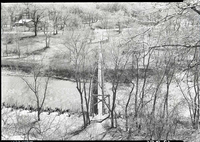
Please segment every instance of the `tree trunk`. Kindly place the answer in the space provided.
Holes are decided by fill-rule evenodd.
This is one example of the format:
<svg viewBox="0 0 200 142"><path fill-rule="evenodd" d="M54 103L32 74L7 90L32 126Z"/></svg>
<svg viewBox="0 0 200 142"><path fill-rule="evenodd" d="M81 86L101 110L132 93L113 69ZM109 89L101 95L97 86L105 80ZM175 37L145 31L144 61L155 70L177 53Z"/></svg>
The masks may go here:
<svg viewBox="0 0 200 142"><path fill-rule="evenodd" d="M80 93L81 101L81 108L83 117L84 127L85 129L86 127L86 120L84 111L83 102L83 98L82 93Z"/></svg>
<svg viewBox="0 0 200 142"><path fill-rule="evenodd" d="M50 45L50 35L48 35L47 40L47 46L49 49Z"/></svg>
<svg viewBox="0 0 200 142"><path fill-rule="evenodd" d="M98 68L96 68L95 71L95 77L93 78L92 87L92 93L90 107L90 115L97 114L98 114L98 103L97 105L98 99L98 95L97 97L98 93Z"/></svg>
<svg viewBox="0 0 200 142"><path fill-rule="evenodd" d="M17 38L16 44L17 42L17 52L19 59L20 57L20 53L21 55L20 51L21 53L19 45L19 35Z"/></svg>
<svg viewBox="0 0 200 142"><path fill-rule="evenodd" d="M34 26L35 26L34 29L35 36L37 36L37 23L35 23Z"/></svg>
<svg viewBox="0 0 200 142"><path fill-rule="evenodd" d="M118 26L119 30L118 32L121 33L121 27L120 22L118 22Z"/></svg>
<svg viewBox="0 0 200 142"><path fill-rule="evenodd" d="M125 126L127 132L128 130L128 112L127 114L128 110L127 108L128 108L126 104L125 111L125 121L126 119Z"/></svg>
<svg viewBox="0 0 200 142"><path fill-rule="evenodd" d="M10 29L12 32L13 28L13 14L11 14L10 17Z"/></svg>
<svg viewBox="0 0 200 142"><path fill-rule="evenodd" d="M40 108L38 108L37 117L38 115L38 121L40 121Z"/></svg>
<svg viewBox="0 0 200 142"><path fill-rule="evenodd" d="M48 47L48 43L47 39L48 41L47 34L45 38L46 46L47 47Z"/></svg>
<svg viewBox="0 0 200 142"><path fill-rule="evenodd" d="M58 33L58 31L56 27L56 36Z"/></svg>
<svg viewBox="0 0 200 142"><path fill-rule="evenodd" d="M38 121L40 121L40 102L38 97L36 98L37 100L37 113ZM35 83L35 90L36 88L36 81ZM37 96L37 95L36 94L36 96Z"/></svg>
<svg viewBox="0 0 200 142"><path fill-rule="evenodd" d="M116 91L114 91L113 94L113 99L111 113L111 128L114 128L115 126L115 124L114 119L115 119L114 115L115 105L116 95Z"/></svg>
<svg viewBox="0 0 200 142"><path fill-rule="evenodd" d="M8 52L7 41L6 44L6 54L8 57Z"/></svg>
<svg viewBox="0 0 200 142"><path fill-rule="evenodd" d="M137 71L136 78L136 87L135 100L135 112L134 116L135 114L136 126L138 126L137 118L138 120L137 116L138 118L138 98L139 84L139 61L137 56L136 58Z"/></svg>
<svg viewBox="0 0 200 142"><path fill-rule="evenodd" d="M196 81L196 88L197 102L196 100L197 104L197 107L196 105L197 109L197 113L196 124L195 123L196 127L194 128L199 129L200 121L199 122L200 116L200 90L199 77L200 73L199 75L200 70L198 69L200 69L200 65L197 65L195 71L196 69L196 79L193 81ZM197 63L200 62L200 58L199 60L200 56L200 49L197 49L196 47L196 52L197 50L196 55L196 61Z"/></svg>
<svg viewBox="0 0 200 142"><path fill-rule="evenodd" d="M165 99L167 99L165 100L165 106L166 106L166 124L168 123L168 96L169 96L169 86L170 86L170 83L167 81L167 92L166 92L166 98ZM167 79L168 80L168 79Z"/></svg>
<svg viewBox="0 0 200 142"><path fill-rule="evenodd" d="M144 79L142 88L142 92L141 105L141 111L143 114L144 100L145 90L147 79L147 74L149 67L151 55L151 53L149 53L148 61L146 67L146 69L145 66L145 57L143 57L143 66L145 69L145 73L144 74ZM150 52L150 49L149 50Z"/></svg>
<svg viewBox="0 0 200 142"><path fill-rule="evenodd" d="M90 124L89 110L89 102L87 98L86 85L85 87L86 83L84 83L84 95L85 93L84 97L86 106L86 125Z"/></svg>
<svg viewBox="0 0 200 142"><path fill-rule="evenodd" d="M126 121L125 128L126 126L126 131L128 131L128 108L131 97L133 89L134 89L134 83L133 86L129 94L129 97L126 104L125 109L125 117Z"/></svg>
<svg viewBox="0 0 200 142"><path fill-rule="evenodd" d="M112 109L111 110L111 128L114 128L114 113Z"/></svg>
<svg viewBox="0 0 200 142"><path fill-rule="evenodd" d="M65 31L65 25L63 25L62 34L63 35Z"/></svg>

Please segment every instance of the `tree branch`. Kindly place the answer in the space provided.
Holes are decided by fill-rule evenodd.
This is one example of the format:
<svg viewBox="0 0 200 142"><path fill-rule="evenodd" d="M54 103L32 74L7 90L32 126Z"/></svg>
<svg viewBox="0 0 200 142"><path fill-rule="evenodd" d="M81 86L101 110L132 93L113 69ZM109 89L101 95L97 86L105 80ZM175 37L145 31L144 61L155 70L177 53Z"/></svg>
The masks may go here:
<svg viewBox="0 0 200 142"><path fill-rule="evenodd" d="M23 81L24 79L24 81L33 92L36 93L32 86L22 77L21 77Z"/></svg>
<svg viewBox="0 0 200 142"><path fill-rule="evenodd" d="M40 109L43 105L46 97L47 91L49 80L50 77L48 77L46 81L44 95L42 96L44 96L40 107Z"/></svg>
<svg viewBox="0 0 200 142"><path fill-rule="evenodd" d="M179 46L180 47L193 48L200 47L200 45L192 45L194 46L190 45L178 44L170 44L166 45L161 45L149 47L151 48L164 47L169 47L170 46L175 47Z"/></svg>
<svg viewBox="0 0 200 142"><path fill-rule="evenodd" d="M192 10L196 12L196 13L200 15L200 11L195 8L197 7L192 6L194 7L191 7Z"/></svg>

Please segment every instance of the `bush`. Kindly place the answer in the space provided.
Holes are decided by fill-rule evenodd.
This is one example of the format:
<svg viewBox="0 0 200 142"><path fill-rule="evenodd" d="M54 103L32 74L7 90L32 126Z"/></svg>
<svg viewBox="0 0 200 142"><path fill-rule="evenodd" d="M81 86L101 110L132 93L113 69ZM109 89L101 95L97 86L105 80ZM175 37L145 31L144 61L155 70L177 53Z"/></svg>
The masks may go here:
<svg viewBox="0 0 200 142"><path fill-rule="evenodd" d="M54 76L63 77L70 78L74 78L75 76L74 71L69 69L51 69L47 71L51 72Z"/></svg>
<svg viewBox="0 0 200 142"><path fill-rule="evenodd" d="M1 67L5 67L11 70L20 70L24 72L29 73L32 71L33 66L37 65L35 64L37 63L25 62L13 61L3 60L1 66Z"/></svg>

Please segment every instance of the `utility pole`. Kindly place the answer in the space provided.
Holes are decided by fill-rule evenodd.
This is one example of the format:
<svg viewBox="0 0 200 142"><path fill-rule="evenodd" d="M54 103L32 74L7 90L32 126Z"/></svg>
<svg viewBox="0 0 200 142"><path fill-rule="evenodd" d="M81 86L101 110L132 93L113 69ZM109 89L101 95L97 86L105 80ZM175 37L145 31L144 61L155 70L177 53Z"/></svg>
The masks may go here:
<svg viewBox="0 0 200 142"><path fill-rule="evenodd" d="M99 116L103 116L105 113L105 103L104 88L104 72L103 63L102 48L102 42L107 40L108 39L104 40L103 39L103 31L100 36L101 36L101 38L99 42L99 52L98 67L98 101L101 101L98 104L98 114Z"/></svg>
<svg viewBox="0 0 200 142"><path fill-rule="evenodd" d="M107 40L103 40L103 36L101 32L99 34L98 32L96 33L97 37L101 37L100 38L97 42L99 45L97 54L98 56L97 66L97 70L95 72L95 76L93 81L93 85L92 89L93 95L91 99L91 103L90 107L91 113L90 115L97 114L99 119L103 119L102 118L105 113L105 106L104 85L104 73L103 64L102 47L102 42L108 41Z"/></svg>
<svg viewBox="0 0 200 142"><path fill-rule="evenodd" d="M101 46L101 41L99 41L99 52L98 67L98 103L99 101L98 106L98 115L100 118L103 114L102 107L102 102L103 104L102 99L102 85L101 87L102 83L102 79L101 75L102 71L102 67L101 63L102 59Z"/></svg>

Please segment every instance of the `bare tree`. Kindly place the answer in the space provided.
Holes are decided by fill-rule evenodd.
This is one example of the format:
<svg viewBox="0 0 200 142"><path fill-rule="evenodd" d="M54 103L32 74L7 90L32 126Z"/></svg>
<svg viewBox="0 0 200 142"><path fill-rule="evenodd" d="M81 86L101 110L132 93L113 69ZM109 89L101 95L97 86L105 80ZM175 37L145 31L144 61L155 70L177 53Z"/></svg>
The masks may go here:
<svg viewBox="0 0 200 142"><path fill-rule="evenodd" d="M43 77L41 75L43 74L44 76L44 72L42 70L42 66L36 65L34 65L33 68L32 72L33 74L33 82L28 81L25 77L21 77L24 82L25 82L27 86L32 92L36 100L37 114L37 120L40 121L40 115L42 111L42 109L44 105L45 101L47 97L48 86L50 78L50 75L47 75L47 77ZM42 78L44 79L44 82L43 82L42 82ZM45 85L43 87L42 83ZM42 93L42 88L44 89Z"/></svg>
<svg viewBox="0 0 200 142"><path fill-rule="evenodd" d="M15 8L12 6L8 8L8 12L10 17L10 30L12 30L13 29L14 19Z"/></svg>
<svg viewBox="0 0 200 142"><path fill-rule="evenodd" d="M99 15L97 10L94 4L89 4L91 5L86 5L87 7L88 8L84 7L83 8L83 12L81 16L83 22L82 22L85 26L87 23L89 27L92 28L93 23L96 23L99 19Z"/></svg>
<svg viewBox="0 0 200 142"><path fill-rule="evenodd" d="M2 37L1 35L2 40L2 48L3 46L4 45L6 49L2 52L6 53L7 57L9 55L9 51L10 51L8 48L8 44L13 42L13 40L14 40L12 35L8 34L4 33L6 34L2 33ZM5 43L3 43L4 39L5 41Z"/></svg>
<svg viewBox="0 0 200 142"><path fill-rule="evenodd" d="M53 8L49 10L49 19L52 21L53 25L53 29L54 29L53 33L54 35L58 34L58 27L60 22L62 18L61 15L62 17L61 12L58 8L57 10L53 5Z"/></svg>
<svg viewBox="0 0 200 142"><path fill-rule="evenodd" d="M127 126L129 125L128 118L128 110L129 104L131 99L132 93L135 87L135 84L132 82L131 81L132 86L131 90L130 90L128 99L125 106L125 115L126 123L125 124L126 130L127 132L129 127Z"/></svg>
<svg viewBox="0 0 200 142"><path fill-rule="evenodd" d="M3 5L5 4L1 4L1 18L2 16L1 21L1 32L3 32L6 27L7 29L7 25L8 26L10 21L9 17L10 17L9 13L10 11ZM11 11L12 14L10 15L14 15L13 14Z"/></svg>
<svg viewBox="0 0 200 142"><path fill-rule="evenodd" d="M199 62L199 52L197 48L196 47L193 51L193 60L185 60L185 62L187 62L186 66L188 66L187 70L185 70L185 76L182 78L177 78L176 81L181 92L183 96L184 97L188 107L190 114L190 115L192 126L194 129L198 129L199 115L199 104L200 106L199 99L199 66L197 65L191 68L191 64L195 64L195 63ZM186 86L187 86L185 90L183 87L184 83ZM183 82L187 82L185 83Z"/></svg>
<svg viewBox="0 0 200 142"><path fill-rule="evenodd" d="M62 8L61 15L61 28L59 29L63 30L62 34L62 36L66 28L67 27L71 17L70 16L70 12L68 7L63 6Z"/></svg>
<svg viewBox="0 0 200 142"><path fill-rule="evenodd" d="M94 78L95 66L94 67L92 66L95 58L94 59L93 53L93 49L89 46L88 41L88 36L90 33L88 30L84 31L73 30L73 31L67 33L66 37L64 41L64 44L67 48L70 53L71 51L71 55L73 59L71 62L74 72L74 78L76 82L76 87L80 95L81 105L81 109L83 117L84 127L84 128L90 123L89 112L90 111L89 108L90 97L92 88L92 79ZM86 114L85 111L85 107L86 109ZM87 85L88 87L88 88L86 87Z"/></svg>
<svg viewBox="0 0 200 142"><path fill-rule="evenodd" d="M43 23L44 29L43 27L43 31L45 36L45 42L46 46L44 47L49 48L50 46L51 36L53 32L53 26L51 21L50 20L49 14L47 14L45 18L43 19L45 19Z"/></svg>
<svg viewBox="0 0 200 142"><path fill-rule="evenodd" d="M101 20L99 20L101 24L100 26L104 29L107 29L109 26L109 15L110 17L109 13L105 12L102 11L100 14L100 18L99 19Z"/></svg>
<svg viewBox="0 0 200 142"><path fill-rule="evenodd" d="M117 94L118 88L120 84L124 78L125 69L126 69L128 61L129 61L130 57L130 55L128 54L122 54L123 52L123 47L120 46L120 43L119 43L115 40L114 39L110 46L111 47L110 52L109 50L111 56L110 57L110 64L108 69L111 70L111 74L108 77L112 85L112 102L110 111L111 119L111 128L117 127L116 126L116 115L115 111L116 105Z"/></svg>
<svg viewBox="0 0 200 142"><path fill-rule="evenodd" d="M17 26L16 28L15 40L16 44L16 49L19 59L21 55L20 41L20 37L21 39L20 34L20 33Z"/></svg>
<svg viewBox="0 0 200 142"><path fill-rule="evenodd" d="M34 33L36 37L38 32L38 26L40 22L41 24L41 21L44 17L44 13L46 9L45 8L40 6L40 5L33 4L30 6L31 18L33 20L34 26Z"/></svg>

